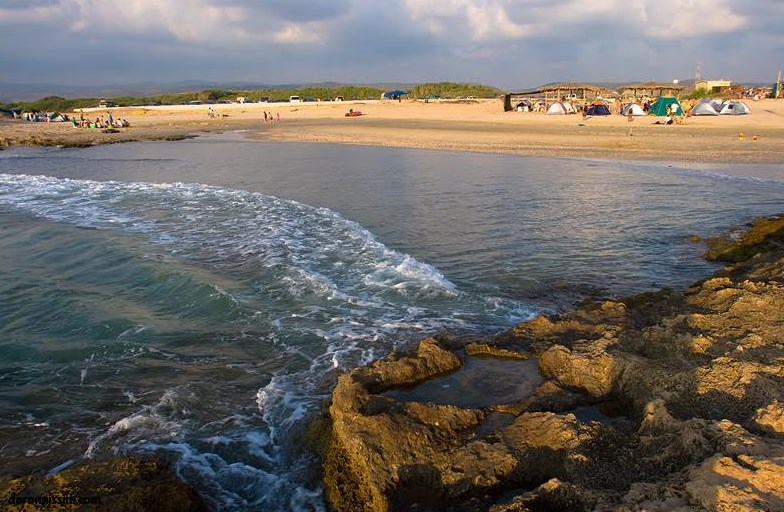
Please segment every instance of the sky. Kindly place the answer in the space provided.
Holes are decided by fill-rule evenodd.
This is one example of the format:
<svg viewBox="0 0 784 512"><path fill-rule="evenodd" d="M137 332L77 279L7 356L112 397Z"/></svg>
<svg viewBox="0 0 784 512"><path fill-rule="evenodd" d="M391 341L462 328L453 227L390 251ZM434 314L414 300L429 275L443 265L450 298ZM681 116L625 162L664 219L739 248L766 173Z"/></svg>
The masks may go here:
<svg viewBox="0 0 784 512"><path fill-rule="evenodd" d="M0 0L0 82L99 85L176 82L186 80L272 84L332 82L359 84L449 81L485 84L512 91L560 81L621 82L694 78L698 64L704 78L771 83L784 65L784 0Z"/></svg>

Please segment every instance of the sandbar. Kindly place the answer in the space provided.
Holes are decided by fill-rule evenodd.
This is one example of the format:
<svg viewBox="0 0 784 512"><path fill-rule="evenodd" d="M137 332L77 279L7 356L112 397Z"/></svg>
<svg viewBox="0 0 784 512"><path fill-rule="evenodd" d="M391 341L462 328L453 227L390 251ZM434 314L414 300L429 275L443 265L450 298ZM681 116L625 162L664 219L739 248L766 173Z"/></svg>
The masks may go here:
<svg viewBox="0 0 784 512"><path fill-rule="evenodd" d="M250 138L260 140L367 145L549 157L719 163L784 163L784 100L769 99L749 102L753 114L735 116L685 117L682 124L668 125L655 124L659 117L636 117L630 122L625 116L615 115L583 118L579 115L553 116L530 112L504 112L500 99L451 101L382 101L283 103L117 107L109 109L85 109L84 116L91 119L112 112L113 117L127 119L131 126L110 134L98 129L77 128L70 123L35 123L14 119L0 120L0 146L25 145L82 146L130 141L175 140L215 132L242 131ZM264 112L275 118L276 122L264 121ZM362 112L356 116L345 116L349 111ZM82 111L67 113L78 119ZM216 115L208 116L209 108Z"/></svg>

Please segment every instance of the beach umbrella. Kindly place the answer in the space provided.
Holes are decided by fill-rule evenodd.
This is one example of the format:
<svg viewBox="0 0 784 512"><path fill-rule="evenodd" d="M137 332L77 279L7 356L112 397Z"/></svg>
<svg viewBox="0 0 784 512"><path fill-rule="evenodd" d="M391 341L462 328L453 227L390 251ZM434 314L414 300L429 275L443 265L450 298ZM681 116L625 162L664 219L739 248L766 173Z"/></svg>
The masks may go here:
<svg viewBox="0 0 784 512"><path fill-rule="evenodd" d="M400 90L392 90L394 91L390 91L383 93L382 97L384 98L391 99L396 99L402 96L408 94L404 91Z"/></svg>

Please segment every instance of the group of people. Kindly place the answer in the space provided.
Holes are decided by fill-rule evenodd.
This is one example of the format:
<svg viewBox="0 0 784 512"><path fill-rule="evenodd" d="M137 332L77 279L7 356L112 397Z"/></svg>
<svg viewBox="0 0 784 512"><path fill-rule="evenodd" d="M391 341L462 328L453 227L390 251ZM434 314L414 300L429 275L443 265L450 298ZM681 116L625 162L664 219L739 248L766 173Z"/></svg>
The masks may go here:
<svg viewBox="0 0 784 512"><path fill-rule="evenodd" d="M280 115L279 111L274 114L271 112L263 111L263 119L265 123L276 123L280 122ZM210 106L207 113L208 117L213 118L221 118L227 114L218 113Z"/></svg>
<svg viewBox="0 0 784 512"><path fill-rule="evenodd" d="M109 129L118 128L126 128L130 126L130 124L125 118L119 118L115 120L111 112L112 111L107 111L107 115L96 117L94 121L84 117L84 112L81 113L79 120L73 117L72 122L74 127L87 128L100 128L104 129L109 128Z"/></svg>
<svg viewBox="0 0 784 512"><path fill-rule="evenodd" d="M267 123L276 123L280 121L280 116L279 112L276 112L274 116L272 112L267 113L269 112L264 111L264 122Z"/></svg>

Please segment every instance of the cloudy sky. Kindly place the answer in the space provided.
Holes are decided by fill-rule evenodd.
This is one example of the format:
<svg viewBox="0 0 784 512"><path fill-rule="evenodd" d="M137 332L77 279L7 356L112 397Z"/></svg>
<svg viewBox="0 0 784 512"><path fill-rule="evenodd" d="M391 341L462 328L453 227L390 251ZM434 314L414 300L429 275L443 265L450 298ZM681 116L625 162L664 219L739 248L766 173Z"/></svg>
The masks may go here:
<svg viewBox="0 0 784 512"><path fill-rule="evenodd" d="M784 0L0 0L0 82L99 85L146 82L170 83L182 80L247 81L269 84L333 81L348 83L455 81L483 83L510 90L556 81L619 81L693 79L698 62L705 77L752 82L773 82L777 70L784 67Z"/></svg>

